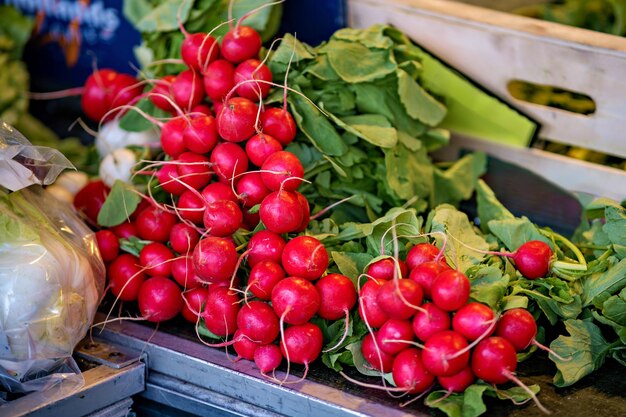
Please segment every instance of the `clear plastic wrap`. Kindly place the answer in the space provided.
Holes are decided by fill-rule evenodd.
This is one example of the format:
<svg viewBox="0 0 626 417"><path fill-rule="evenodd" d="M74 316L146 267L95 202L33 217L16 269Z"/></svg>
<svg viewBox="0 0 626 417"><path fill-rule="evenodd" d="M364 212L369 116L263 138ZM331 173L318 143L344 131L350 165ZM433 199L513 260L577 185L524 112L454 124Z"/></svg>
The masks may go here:
<svg viewBox="0 0 626 417"><path fill-rule="evenodd" d="M86 334L93 319L104 288L105 268L98 251L95 236L67 204L57 200L36 184L10 193L0 186L0 415L4 406L10 406L9 400L21 394L36 391L59 391L58 386L61 382L73 389L80 387L84 381L71 355L76 345ZM7 188L14 189L33 183L51 183L69 163L58 151L30 146L26 138L0 121L0 183ZM31 173L17 167L16 162Z"/></svg>

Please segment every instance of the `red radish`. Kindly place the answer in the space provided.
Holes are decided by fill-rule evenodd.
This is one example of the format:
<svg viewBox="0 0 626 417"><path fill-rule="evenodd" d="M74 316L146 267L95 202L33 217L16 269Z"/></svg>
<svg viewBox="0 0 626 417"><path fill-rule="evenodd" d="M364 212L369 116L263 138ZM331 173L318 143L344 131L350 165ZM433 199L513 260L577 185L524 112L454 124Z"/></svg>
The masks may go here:
<svg viewBox="0 0 626 417"><path fill-rule="evenodd" d="M138 216L136 220L136 225L139 237L146 240L150 240L163 243L168 241L172 227L178 222L176 217L174 214L167 212L162 208L153 206L142 211Z"/></svg>
<svg viewBox="0 0 626 417"><path fill-rule="evenodd" d="M204 89L202 83L202 77L196 72L192 70L184 70L176 76L176 78L172 83L173 98L177 105L184 110L190 110L201 102L204 97Z"/></svg>
<svg viewBox="0 0 626 417"><path fill-rule="evenodd" d="M439 308L433 303L426 303L421 306L423 310L416 313L413 319L413 329L417 338L424 342L430 338L433 335L439 332L450 329L451 322L449 313Z"/></svg>
<svg viewBox="0 0 626 417"><path fill-rule="evenodd" d="M186 151L186 148L184 140L184 133L189 125L189 121L182 117L178 117L169 120L161 126L161 137L160 135L161 146L164 152L169 156L173 158L177 157L182 153Z"/></svg>
<svg viewBox="0 0 626 417"><path fill-rule="evenodd" d="M250 172L241 177L236 186L236 190L239 197L244 208L249 208L261 203L264 198L271 192L265 185L261 178L261 174L257 172Z"/></svg>
<svg viewBox="0 0 626 417"><path fill-rule="evenodd" d="M293 141L297 132L296 124L291 114L287 110L273 107L267 109L261 113L260 122L263 133L270 135L278 141L284 146L286 146Z"/></svg>
<svg viewBox="0 0 626 417"><path fill-rule="evenodd" d="M462 370L454 375L448 376L437 377L439 383L443 388L449 392L455 392L460 393L465 391L465 389L474 383L476 379L471 369L471 366L467 366Z"/></svg>
<svg viewBox="0 0 626 417"><path fill-rule="evenodd" d="M184 304L180 312L184 319L192 323L197 323L202 313L204 305L208 296L208 289L203 287L197 287L182 293Z"/></svg>
<svg viewBox="0 0 626 417"><path fill-rule="evenodd" d="M189 124L183 132L183 141L186 148L191 151L200 154L204 154L210 152L218 143L218 137L215 119L211 115L194 117L189 120Z"/></svg>
<svg viewBox="0 0 626 417"><path fill-rule="evenodd" d="M127 254L121 254L107 267L107 276L111 293L123 301L133 301L137 299L141 287L146 278L146 276L139 264L139 259L133 255Z"/></svg>
<svg viewBox="0 0 626 417"><path fill-rule="evenodd" d="M241 329L238 329L233 336L234 343L232 345L239 358L242 358L248 360L253 360L255 351L260 345L247 337L242 333Z"/></svg>
<svg viewBox="0 0 626 417"><path fill-rule="evenodd" d="M257 116L259 109L256 103L244 97L234 97L229 99L221 109L216 118L217 122L217 129L220 137L229 142L242 142L254 135L256 131L257 120Z"/></svg>
<svg viewBox="0 0 626 417"><path fill-rule="evenodd" d="M224 37L222 41L221 48L222 56L229 61L233 63L239 63L249 59L258 57L262 42L260 35L256 30L248 26L237 25L235 28L230 30Z"/></svg>
<svg viewBox="0 0 626 417"><path fill-rule="evenodd" d="M226 287L216 287L210 289L205 305L205 308L202 317L206 326L209 331L218 336L224 337L233 334L237 329L237 317L240 307L238 294Z"/></svg>
<svg viewBox="0 0 626 417"><path fill-rule="evenodd" d="M238 313L237 320L238 329L242 332L241 333L253 341L262 345L268 344L274 341L279 336L279 320L271 306L263 301L252 301L242 306Z"/></svg>
<svg viewBox="0 0 626 417"><path fill-rule="evenodd" d="M135 221L139 214L144 210L152 206L153 204L153 200L148 198L142 198L140 202L132 213L130 217L130 221Z"/></svg>
<svg viewBox="0 0 626 417"><path fill-rule="evenodd" d="M470 283L467 277L461 272L450 269L439 274L433 281L431 287L431 297L434 303L440 308L447 311L454 311L458 309L462 306L467 303L470 293Z"/></svg>
<svg viewBox="0 0 626 417"><path fill-rule="evenodd" d="M523 276L529 279L534 279L546 276L550 269L550 265L553 255L553 251L547 243L537 240L533 240L525 243L518 248L512 256L516 266Z"/></svg>
<svg viewBox="0 0 626 417"><path fill-rule="evenodd" d="M213 117L213 113L210 108L208 104L200 103L192 108L190 113L189 114L190 118L195 118L200 117L209 116Z"/></svg>
<svg viewBox="0 0 626 417"><path fill-rule="evenodd" d="M137 79L127 74L122 73L118 73L111 85L111 109L114 109L120 106L124 106L132 103L138 96L142 94L144 88L142 84L137 81Z"/></svg>
<svg viewBox="0 0 626 417"><path fill-rule="evenodd" d="M271 88L272 74L268 66L257 59L249 59L239 64L235 69L234 75L234 79L236 87L236 92L239 96L247 98L254 101L267 96ZM253 80L259 80L264 82L253 82Z"/></svg>
<svg viewBox="0 0 626 417"><path fill-rule="evenodd" d="M432 335L425 343L423 351L423 359L425 367L432 373L437 376L451 376L459 372L468 365L470 357L470 352L466 350L460 355L456 354L468 346L466 339L457 332L449 330L445 330Z"/></svg>
<svg viewBox="0 0 626 417"><path fill-rule="evenodd" d="M423 298L423 294L420 286L416 283L408 279L396 279L394 280L386 281L382 286L378 294L377 299L378 304L385 314L391 318L402 320L406 320L413 316L420 307Z"/></svg>
<svg viewBox="0 0 626 417"><path fill-rule="evenodd" d="M208 157L192 152L184 152L178 156L176 165L180 180L194 189L199 190L206 186L209 182L212 176L211 165Z"/></svg>
<svg viewBox="0 0 626 417"><path fill-rule="evenodd" d="M319 309L317 313L321 318L328 320L336 320L349 314L349 312L356 303L357 295L355 287L351 280L344 275L333 273L325 276L318 280L315 286L320 295L321 301Z"/></svg>
<svg viewBox="0 0 626 417"><path fill-rule="evenodd" d="M158 181L160 185L163 190L170 194L176 195L180 195L189 190L180 179L176 164L173 162L168 162L166 161L157 172L156 176Z"/></svg>
<svg viewBox="0 0 626 417"><path fill-rule="evenodd" d="M399 260L389 257L387 257L369 264L366 270L366 273L369 278L377 280L390 280L395 277L399 278L403 276L402 272L402 267L406 268L405 264Z"/></svg>
<svg viewBox="0 0 626 417"><path fill-rule="evenodd" d="M279 317L284 317L283 319L287 324L300 325L305 323L313 317L318 310L321 302L319 294L313 285L308 280L296 277L287 277L276 284L272 291L271 298L272 306Z"/></svg>
<svg viewBox="0 0 626 417"><path fill-rule="evenodd" d="M103 261L108 262L112 261L117 258L120 248L118 237L110 230L102 229L104 230L97 231L95 235L100 255Z"/></svg>
<svg viewBox="0 0 626 417"><path fill-rule="evenodd" d="M239 202L237 198L229 184L219 182L215 182L206 186L202 191L202 195L206 203L211 203L217 201L223 200L227 200L232 201L236 203Z"/></svg>
<svg viewBox="0 0 626 417"><path fill-rule="evenodd" d="M210 154L210 161L213 166L213 170L217 174L220 181L228 183L229 185L233 182L236 183L241 175L248 170L248 158L244 151L239 145L232 143L225 142L217 145Z"/></svg>
<svg viewBox="0 0 626 417"><path fill-rule="evenodd" d="M302 210L302 220L299 226L293 232L300 233L305 231L309 224L310 220L310 206L308 201L304 195L297 191L293 191L299 202Z"/></svg>
<svg viewBox="0 0 626 417"><path fill-rule="evenodd" d="M118 238L123 239L127 239L133 236L138 236L137 229L135 223L127 221L116 226L109 228Z"/></svg>
<svg viewBox="0 0 626 417"><path fill-rule="evenodd" d="M99 212L107 197L110 191L110 189L100 180L93 180L88 183L82 188L78 192L74 197L73 206L80 214L84 215L91 224L96 225Z"/></svg>
<svg viewBox="0 0 626 417"><path fill-rule="evenodd" d="M264 261L270 261L280 263L282 258L282 253L286 243L284 239L279 235L268 230L261 230L254 234L250 239L248 243L248 247L247 260L249 265L253 267L258 263Z"/></svg>
<svg viewBox="0 0 626 417"><path fill-rule="evenodd" d="M394 356L386 353L376 346L375 340L377 332L372 333L367 333L363 339L361 347L361 351L366 361L375 369L386 373L391 372L394 359Z"/></svg>
<svg viewBox="0 0 626 417"><path fill-rule="evenodd" d="M261 170L262 179L268 188L273 191L280 190L293 191L297 189L302 182L304 175L304 169L298 157L289 151L279 151L268 156L262 165Z"/></svg>
<svg viewBox="0 0 626 417"><path fill-rule="evenodd" d="M265 133L260 133L255 135L254 135L247 140L245 148L246 153L250 161L256 166L261 167L265 160L272 154L283 150L283 147L281 143L273 137Z"/></svg>
<svg viewBox="0 0 626 417"><path fill-rule="evenodd" d="M432 386L435 380L435 376L427 370L424 364L423 355L418 348L408 348L398 354L394 359L392 367L392 374L393 380L397 387L404 389L408 393L414 394L424 392Z"/></svg>
<svg viewBox="0 0 626 417"><path fill-rule="evenodd" d="M174 259L171 263L171 273L173 278L179 285L185 289L191 289L199 287L203 285L202 280L194 273L192 266L192 260L190 256L184 256Z"/></svg>
<svg viewBox="0 0 626 417"><path fill-rule="evenodd" d="M319 327L311 323L305 323L289 327L284 332L283 338L280 345L282 354L290 362L303 365L307 365L315 360L321 352L323 341L323 336Z"/></svg>
<svg viewBox="0 0 626 417"><path fill-rule="evenodd" d="M168 247L161 243L157 242L153 242L146 245L141 249L139 258L140 264L145 270L147 274L152 276L159 275L168 277L171 273L171 261L174 257L173 252Z"/></svg>
<svg viewBox="0 0 626 417"><path fill-rule="evenodd" d="M218 58L219 54L219 46L216 41L212 36L205 33L195 33L187 35L181 46L181 56L186 65L190 68L197 71L201 71Z"/></svg>
<svg viewBox="0 0 626 417"><path fill-rule="evenodd" d="M537 331L537 325L534 318L530 312L522 308L517 308L505 311L498 321L496 329L496 335L504 338L508 340L518 352L523 351L534 342Z"/></svg>
<svg viewBox="0 0 626 417"><path fill-rule="evenodd" d="M169 112L174 112L175 110L171 102L163 97L161 96L165 96L173 100L172 83L176 77L173 75L166 75L160 79L155 81L154 86L150 93L149 97L153 104L160 109Z"/></svg>
<svg viewBox="0 0 626 417"><path fill-rule="evenodd" d="M471 302L460 308L455 314L452 321L452 326L454 330L470 341L489 336L495 329L496 320L495 314L491 308L484 304L476 302Z"/></svg>
<svg viewBox="0 0 626 417"><path fill-rule="evenodd" d="M259 214L262 222L269 231L279 234L292 232L297 230L301 226L303 218L302 206L297 196L291 192L282 190L272 192L265 197L260 206Z"/></svg>
<svg viewBox="0 0 626 417"><path fill-rule="evenodd" d="M233 242L225 238L208 236L200 241L196 246L193 252L192 258L193 262L193 269L198 276L209 282L224 282L230 280L235 272L237 265L237 253Z"/></svg>
<svg viewBox="0 0 626 417"><path fill-rule="evenodd" d="M435 278L438 275L442 272L451 268L442 262L434 261L428 261L418 265L411 270L409 277L412 280L418 283L423 290L424 296L429 297L431 296L431 290L432 282Z"/></svg>
<svg viewBox="0 0 626 417"><path fill-rule="evenodd" d="M281 364L283 358L281 350L277 345L271 344L267 344L269 345L258 346L254 353L254 361L259 370L263 375L277 368Z"/></svg>
<svg viewBox="0 0 626 417"><path fill-rule="evenodd" d="M194 249L200 238L199 233L192 227L183 223L178 223L172 227L169 239L170 245L175 252L185 255L189 253Z"/></svg>
<svg viewBox="0 0 626 417"><path fill-rule="evenodd" d="M191 190L185 190L180 196L176 205L176 210L178 214L182 219L187 220L197 225L203 225L204 211L206 207L206 202Z"/></svg>
<svg viewBox="0 0 626 417"><path fill-rule="evenodd" d="M154 322L160 322L172 319L178 315L182 309L184 303L180 289L173 281L163 276L154 276L145 281L141 286L137 300L139 309L141 314L147 321Z"/></svg>
<svg viewBox="0 0 626 417"><path fill-rule="evenodd" d="M288 275L304 278L312 281L322 276L328 266L329 260L328 252L322 243L317 239L311 236L298 236L288 241L282 252L282 265Z"/></svg>
<svg viewBox="0 0 626 417"><path fill-rule="evenodd" d="M84 113L92 120L99 122L103 117L111 108L111 99L109 90L114 78L117 78L117 72L111 69L100 69L91 74L86 80L81 98L81 107Z"/></svg>
<svg viewBox="0 0 626 417"><path fill-rule="evenodd" d="M242 226L243 216L241 210L237 204L228 200L219 200L206 205L203 221L209 235L223 237L231 235Z"/></svg>
<svg viewBox="0 0 626 417"><path fill-rule="evenodd" d="M260 261L253 266L249 275L249 289L251 293L259 299L267 301L271 299L271 293L274 286L286 276L283 270L279 264L273 261Z"/></svg>
<svg viewBox="0 0 626 417"><path fill-rule="evenodd" d="M376 340L379 347L382 351L390 355L394 355L411 346L411 343L414 335L411 322L405 320L389 319L381 326L377 333Z"/></svg>
<svg viewBox="0 0 626 417"><path fill-rule="evenodd" d="M516 370L517 364L517 358L515 349L509 341L501 337L494 336L484 339L475 347L473 351L471 364L472 370L477 377L488 383L495 384L501 384L510 380L509 376Z"/></svg>
<svg viewBox="0 0 626 417"><path fill-rule="evenodd" d="M440 251L435 245L428 243L419 243L411 248L407 254L406 261L408 267L410 271L411 271L420 264L425 262L432 261L439 255Z"/></svg>
<svg viewBox="0 0 626 417"><path fill-rule="evenodd" d="M203 81L206 94L212 101L217 102L225 98L234 86L234 74L235 68L233 64L223 59L218 59L209 64L203 74ZM218 113L217 108L214 114Z"/></svg>
<svg viewBox="0 0 626 417"><path fill-rule="evenodd" d="M359 292L359 314L363 321L371 327L374 328L378 328L384 324L389 318L386 313L382 310L378 304L377 299L378 294L384 282L380 281L368 280L361 288Z"/></svg>
<svg viewBox="0 0 626 417"><path fill-rule="evenodd" d="M253 211L250 207L250 209L243 209L243 221L242 228L249 231L253 231L257 227L260 222L260 217L257 211Z"/></svg>

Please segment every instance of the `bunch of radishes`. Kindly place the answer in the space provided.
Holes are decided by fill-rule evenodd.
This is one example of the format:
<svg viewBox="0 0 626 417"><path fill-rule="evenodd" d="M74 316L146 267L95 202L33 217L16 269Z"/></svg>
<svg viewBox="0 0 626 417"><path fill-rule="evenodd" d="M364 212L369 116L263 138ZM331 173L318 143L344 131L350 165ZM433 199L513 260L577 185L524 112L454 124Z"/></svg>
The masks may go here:
<svg viewBox="0 0 626 417"><path fill-rule="evenodd" d="M512 380L527 389L514 375L517 364L517 354L536 341L537 326L533 317L527 310L520 308L509 310L500 315L487 305L470 300L470 282L464 273L450 268L437 246L427 243L419 243L408 251L405 262L389 257L371 263L366 270L367 282L359 289L359 313L370 331L362 341L362 355L373 369L391 374L396 387L393 391L417 394L431 390L437 383L449 393L462 392L479 379L491 384L501 384ZM527 391L534 399L534 393Z"/></svg>

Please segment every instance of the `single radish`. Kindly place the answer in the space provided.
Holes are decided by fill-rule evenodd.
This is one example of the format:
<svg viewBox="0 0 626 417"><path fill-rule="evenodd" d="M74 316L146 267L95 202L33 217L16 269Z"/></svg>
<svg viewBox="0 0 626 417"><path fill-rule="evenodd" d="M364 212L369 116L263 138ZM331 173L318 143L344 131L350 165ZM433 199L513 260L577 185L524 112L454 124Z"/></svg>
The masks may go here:
<svg viewBox="0 0 626 417"><path fill-rule="evenodd" d="M437 376L450 376L459 372L468 365L470 357L470 352L466 350L461 354L456 355L460 351L464 350L468 345L466 339L460 334L451 330L446 330L433 335L425 342L423 352L423 359L425 367L432 373Z"/></svg>
<svg viewBox="0 0 626 417"><path fill-rule="evenodd" d="M275 191L267 195L263 200L260 206L259 213L261 221L269 231L279 234L293 232L299 228L303 219L302 207L298 198L294 193L284 190L279 191Z"/></svg>
<svg viewBox="0 0 626 417"><path fill-rule="evenodd" d="M317 358L321 352L323 341L323 336L319 327L314 324L308 322L301 324L291 326L285 330L280 345L282 354L290 362L307 366Z"/></svg>
<svg viewBox="0 0 626 417"><path fill-rule="evenodd" d="M180 195L176 205L176 212L182 219L187 220L197 225L203 225L204 212L206 205L205 201L194 192L191 190L186 190Z"/></svg>
<svg viewBox="0 0 626 417"><path fill-rule="evenodd" d="M256 30L248 26L239 25L227 32L222 41L221 48L222 56L227 60L233 63L239 63L249 59L258 57L262 42L260 35Z"/></svg>
<svg viewBox="0 0 626 417"><path fill-rule="evenodd" d="M279 151L268 156L261 167L261 173L263 181L269 189L273 191L280 190L293 191L297 189L302 182L304 175L304 169L298 157L289 151Z"/></svg>
<svg viewBox="0 0 626 417"><path fill-rule="evenodd" d="M178 223L172 227L170 234L169 241L171 248L177 253L185 255L189 254L195 247L199 241L200 237L196 229L184 223Z"/></svg>
<svg viewBox="0 0 626 417"><path fill-rule="evenodd" d="M550 246L545 242L537 240L532 240L521 245L514 253L512 257L516 267L525 278L534 279L546 276L550 269L550 264L553 256L553 252Z"/></svg>
<svg viewBox="0 0 626 417"><path fill-rule="evenodd" d="M305 231L309 224L311 216L310 206L308 201L304 195L297 191L293 191L293 193L296 197L300 204L302 212L302 220L300 224L294 231L296 233L300 233Z"/></svg>
<svg viewBox="0 0 626 417"><path fill-rule="evenodd" d="M192 323L197 323L202 313L204 305L208 297L208 289L203 287L197 287L182 293L184 303L181 312L182 317L186 320Z"/></svg>
<svg viewBox="0 0 626 417"><path fill-rule="evenodd" d="M242 306L238 313L237 320L238 329L242 332L241 333L256 343L263 345L273 342L279 336L279 321L275 312L270 305L262 301L252 301Z"/></svg>
<svg viewBox="0 0 626 417"><path fill-rule="evenodd" d="M276 284L286 277L285 273L279 264L271 260L266 261L261 261L255 264L250 271L248 283L249 291L256 297L262 300L267 301L271 299L271 292Z"/></svg>
<svg viewBox="0 0 626 417"><path fill-rule="evenodd" d="M286 244L285 240L280 235L267 230L261 230L252 235L248 243L247 258L248 263L252 268L258 263L264 261L271 261L280 264L282 257L282 253Z"/></svg>
<svg viewBox="0 0 626 417"><path fill-rule="evenodd" d="M84 113L93 121L99 122L111 108L111 98L110 87L113 81L117 76L117 72L111 69L101 69L91 74L86 80L81 98L81 107Z"/></svg>
<svg viewBox="0 0 626 417"><path fill-rule="evenodd" d="M200 154L205 154L211 151L218 143L218 136L216 124L214 117L207 115L190 118L188 125L183 132L183 141L186 148L190 151Z"/></svg>
<svg viewBox="0 0 626 417"><path fill-rule="evenodd" d="M112 261L117 258L120 248L119 239L112 231L105 229L96 232L95 235L97 244L101 257L103 261L108 262Z"/></svg>
<svg viewBox="0 0 626 417"><path fill-rule="evenodd" d="M261 203L264 198L271 192L265 185L261 178L261 174L258 172L250 172L241 177L236 186L236 190L239 197L244 208L250 208Z"/></svg>
<svg viewBox="0 0 626 417"><path fill-rule="evenodd" d="M211 164L208 157L192 152L184 152L176 158L176 164L179 180L196 190L199 190L206 186L210 181L212 175Z"/></svg>
<svg viewBox="0 0 626 417"><path fill-rule="evenodd" d="M227 200L220 200L207 204L206 207L203 220L205 228L210 236L226 237L231 235L241 227L243 219L243 215L239 206L234 202Z"/></svg>
<svg viewBox="0 0 626 417"><path fill-rule="evenodd" d="M288 275L295 276L309 280L314 280L322 276L328 266L329 260L328 252L324 246L317 238L310 236L298 236L288 241L282 252L281 262L284 269Z"/></svg>
<svg viewBox="0 0 626 417"><path fill-rule="evenodd" d="M168 193L178 196L189 190L179 178L179 174L175 162L165 161L156 174L157 179L161 188Z"/></svg>
<svg viewBox="0 0 626 417"><path fill-rule="evenodd" d="M495 330L496 324L495 314L491 308L484 304L476 302L472 302L465 305L455 312L452 322L452 326L453 330L459 333L469 341L472 341L489 336Z"/></svg>
<svg viewBox="0 0 626 417"><path fill-rule="evenodd" d="M193 118L209 116L213 117L213 113L210 106L204 102L201 102L201 103L193 107L188 115L192 120Z"/></svg>
<svg viewBox="0 0 626 417"><path fill-rule="evenodd" d="M268 66L257 59L249 59L242 62L235 68L234 77L237 95L247 98L254 101L262 98L266 98L271 88L272 74ZM259 80L264 82L252 82L255 80Z"/></svg>
<svg viewBox="0 0 626 417"><path fill-rule="evenodd" d="M407 254L406 258L406 262L409 269L411 271L420 264L425 262L434 261L441 251L437 246L429 243L419 243L411 248Z"/></svg>
<svg viewBox="0 0 626 417"><path fill-rule="evenodd" d="M537 333L537 324L532 314L525 309L521 308L517 308L505 311L499 319L496 328L496 335L507 339L513 346L517 352L524 350L536 342L535 338Z"/></svg>
<svg viewBox="0 0 626 417"><path fill-rule="evenodd" d="M187 35L181 45L181 55L182 59L189 68L197 71L201 71L218 58L220 49L215 38L205 33L195 33Z"/></svg>
<svg viewBox="0 0 626 417"><path fill-rule="evenodd" d="M147 274L153 276L159 275L167 277L171 274L171 262L174 257L174 253L165 245L159 242L153 242L144 246L141 250L139 256L140 265L142 266Z"/></svg>
<svg viewBox="0 0 626 417"><path fill-rule="evenodd" d="M385 281L380 281L368 280L361 288L359 292L359 314L362 320L372 328L378 328L384 324L389 318L387 314L382 310L378 304L377 299L378 294L384 282Z"/></svg>
<svg viewBox="0 0 626 417"><path fill-rule="evenodd" d="M149 98L154 105L158 108L165 111L174 113L175 109L171 101L167 100L165 97L171 98L173 100L172 82L177 78L173 75L166 75L159 79L154 82L154 86L149 95Z"/></svg>
<svg viewBox="0 0 626 417"><path fill-rule="evenodd" d="M392 367L392 374L393 380L397 387L404 389L407 393L414 394L423 392L432 386L435 380L435 376L427 370L424 364L423 355L418 348L407 348L398 354L394 359Z"/></svg>
<svg viewBox="0 0 626 417"><path fill-rule="evenodd" d="M450 316L448 312L439 308L433 303L426 303L421 306L423 311L418 311L413 318L413 329L415 334L418 339L424 342L430 338L433 335L439 332L450 329L451 321Z"/></svg>
<svg viewBox="0 0 626 417"><path fill-rule="evenodd" d="M284 108L269 107L261 113L260 121L262 132L273 137L284 146L286 146L294 140L297 132L297 127L292 115Z"/></svg>
<svg viewBox="0 0 626 417"><path fill-rule="evenodd" d="M242 358L248 360L253 360L255 351L260 345L249 338L242 333L241 329L237 329L233 336L233 343L232 345L239 358Z"/></svg>
<svg viewBox="0 0 626 417"><path fill-rule="evenodd" d="M318 310L321 302L319 294L314 286L306 279L295 277L287 277L276 284L272 291L271 298L272 306L278 316L283 318L284 322L295 325L300 325L305 323L313 317Z"/></svg>
<svg viewBox="0 0 626 417"><path fill-rule="evenodd" d="M185 70L178 74L172 84L173 97L175 102L181 109L189 111L190 110L201 102L204 97L204 88L202 82L202 78L200 74L192 70Z"/></svg>
<svg viewBox="0 0 626 417"><path fill-rule="evenodd" d="M97 225L97 218L101 208L105 201L110 191L110 190L102 180L94 180L89 182L76 193L73 203L74 208L92 224Z"/></svg>
<svg viewBox="0 0 626 417"><path fill-rule="evenodd" d="M441 376L437 378L438 382L444 389L450 393L455 392L460 393L464 392L466 388L473 384L475 382L476 378L472 371L471 366L468 365L459 372L453 375L449 376Z"/></svg>
<svg viewBox="0 0 626 417"><path fill-rule="evenodd" d="M161 146L164 152L170 157L175 158L187 150L184 140L184 133L188 126L188 120L182 117L178 117L169 120L161 126L161 137L160 135Z"/></svg>
<svg viewBox="0 0 626 417"><path fill-rule="evenodd" d="M193 252L192 258L193 262L193 269L198 276L209 282L224 282L230 280L235 272L237 265L237 254L236 249L232 241L221 237L216 237L208 236L201 240L196 246Z"/></svg>
<svg viewBox="0 0 626 417"><path fill-rule="evenodd" d="M244 150L238 145L234 143L224 142L218 144L211 153L210 157L210 161L216 174L221 182L225 182L229 184L237 182L242 174L248 170L248 159Z"/></svg>
<svg viewBox="0 0 626 417"><path fill-rule="evenodd" d="M142 211L136 219L136 224L138 235L141 239L164 243L168 241L172 227L178 223L177 219L175 215L166 211L160 207L151 207Z"/></svg>
<svg viewBox="0 0 626 417"><path fill-rule="evenodd" d="M180 289L173 281L163 276L154 276L145 281L140 288L137 301L140 313L147 321L154 322L160 322L169 320L177 316L182 309L184 303Z"/></svg>
<svg viewBox="0 0 626 417"><path fill-rule="evenodd" d="M209 184L203 189L201 193L204 200L207 204L217 201L224 200L228 200L237 203L238 201L237 197L234 193L232 189L229 184L224 183L220 182L215 182Z"/></svg>
<svg viewBox="0 0 626 417"><path fill-rule="evenodd" d="M237 317L240 307L238 294L226 287L216 287L210 289L202 316L207 329L217 336L224 337L233 334L237 329Z"/></svg>
<svg viewBox="0 0 626 417"><path fill-rule="evenodd" d="M467 303L470 293L470 283L468 278L461 272L450 269L443 272L436 276L431 285L431 300L440 308L447 311L455 311Z"/></svg>
<svg viewBox="0 0 626 417"><path fill-rule="evenodd" d="M349 312L356 303L357 295L355 287L351 280L347 276L336 273L332 273L320 278L315 285L317 290L320 295L321 301L319 309L317 313L321 318L328 320L336 320L343 317L348 317Z"/></svg>
<svg viewBox="0 0 626 417"><path fill-rule="evenodd" d="M378 304L385 314L391 318L402 320L410 319L420 308L423 299L423 295L420 285L408 279L396 279L387 281L381 287L377 297Z"/></svg>
<svg viewBox="0 0 626 417"><path fill-rule="evenodd" d="M377 346L375 339L378 333L374 332L375 333L367 333L363 339L361 347L361 351L366 361L375 369L386 373L391 372L393 363L395 356L387 353L380 349L380 345Z"/></svg>
<svg viewBox="0 0 626 417"><path fill-rule="evenodd" d="M227 100L226 104L222 107L216 117L218 133L223 140L230 142L241 142L246 140L256 133L258 107L256 103L244 97L234 97Z"/></svg>
<svg viewBox="0 0 626 417"><path fill-rule="evenodd" d="M402 277L406 275L406 263L391 257L386 257L369 264L366 269L366 273L369 279L382 280L388 281L395 277L398 278Z"/></svg>
<svg viewBox="0 0 626 417"><path fill-rule="evenodd" d="M203 82L206 95L214 102L218 102L224 99L234 86L235 85L234 76L235 66L231 63L223 59L219 59L210 63L203 72ZM219 112L216 110L215 115Z"/></svg>
<svg viewBox="0 0 626 417"><path fill-rule="evenodd" d="M120 239L127 239L133 236L138 237L138 234L136 226L134 222L127 221L120 224L112 227L108 230L110 230Z"/></svg>
<svg viewBox="0 0 626 417"><path fill-rule="evenodd" d="M190 289L197 288L203 285L203 280L194 273L191 256L182 256L174 259L171 263L171 274L174 279L182 288L187 290Z"/></svg>
<svg viewBox="0 0 626 417"><path fill-rule="evenodd" d="M258 133L249 138L246 143L245 150L250 162L259 167L261 167L267 158L272 154L283 150L283 146L278 140L266 133Z"/></svg>
<svg viewBox="0 0 626 417"><path fill-rule="evenodd" d="M278 368L283 358L281 350L279 346L272 344L267 344L269 345L258 346L254 353L254 360L255 364L261 373L265 374Z"/></svg>
<svg viewBox="0 0 626 417"><path fill-rule="evenodd" d="M407 320L398 320L393 318L386 321L380 328L377 333L376 340L379 347L382 351L390 355L394 355L411 346L414 335L411 322Z"/></svg>
<svg viewBox="0 0 626 417"><path fill-rule="evenodd" d="M111 85L111 109L113 109L130 104L136 100L142 93L144 88L142 84L138 82L136 78L127 74L122 73L118 73Z"/></svg>
<svg viewBox="0 0 626 417"><path fill-rule="evenodd" d="M437 275L451 268L444 263L436 261L428 261L419 264L411 270L409 277L412 280L418 283L423 290L425 297L431 297L431 289L432 283Z"/></svg>
<svg viewBox="0 0 626 417"><path fill-rule="evenodd" d="M112 294L123 301L136 301L141 287L147 276L139 264L139 258L130 254L124 253L117 257L107 268L107 277Z"/></svg>

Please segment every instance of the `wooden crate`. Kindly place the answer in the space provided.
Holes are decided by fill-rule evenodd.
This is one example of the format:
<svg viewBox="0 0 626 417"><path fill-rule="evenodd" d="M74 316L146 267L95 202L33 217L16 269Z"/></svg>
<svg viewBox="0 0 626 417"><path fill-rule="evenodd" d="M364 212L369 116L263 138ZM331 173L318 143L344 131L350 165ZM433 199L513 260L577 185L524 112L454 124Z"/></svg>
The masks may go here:
<svg viewBox="0 0 626 417"><path fill-rule="evenodd" d="M546 22L452 1L434 0L347 0L348 22L353 27L366 27L379 23L391 24L404 32L418 44L495 95L539 122L541 126L539 136L565 144L586 148L626 159L626 38ZM569 191L601 196L622 200L626 198L626 171L582 161L532 148L516 148L477 138L455 135L447 152L453 153L462 148L481 150L506 161L518 164L533 171ZM596 111L588 116L517 100L510 95L506 85L514 79L544 85L548 85L586 94L596 102Z"/></svg>

